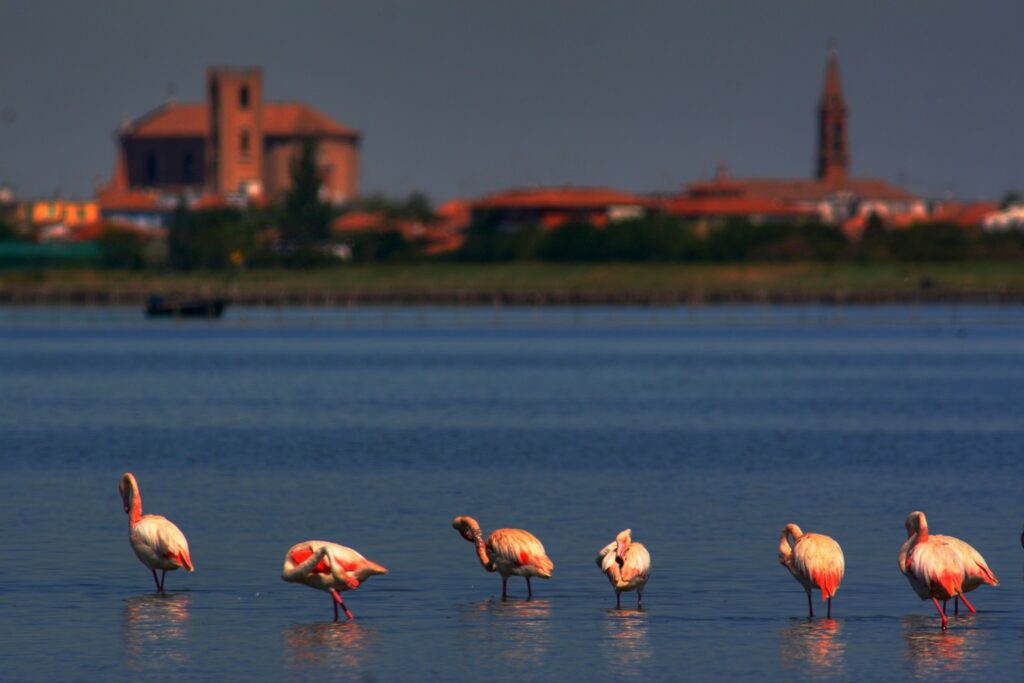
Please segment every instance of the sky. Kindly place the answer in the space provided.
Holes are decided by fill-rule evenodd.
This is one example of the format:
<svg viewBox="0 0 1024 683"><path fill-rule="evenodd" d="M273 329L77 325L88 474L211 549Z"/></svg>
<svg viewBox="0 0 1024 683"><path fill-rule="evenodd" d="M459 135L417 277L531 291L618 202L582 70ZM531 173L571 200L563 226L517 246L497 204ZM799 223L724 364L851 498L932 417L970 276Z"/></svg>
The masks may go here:
<svg viewBox="0 0 1024 683"><path fill-rule="evenodd" d="M893 3L699 0L686 2L475 1L247 2L71 2L0 0L0 183L12 186L21 197L87 197L113 173L116 127L162 104L170 93L183 102L202 101L207 65L262 65L266 101L303 101L362 133L360 190L398 195L419 189L438 201L513 188L546 185L603 186L638 192L669 192L710 175L724 162L733 176L810 177L814 167L815 113L830 44L838 48L841 78L850 113L851 173L860 177L881 177L929 198L997 199L1012 189L1024 191L1024 39L1024 2L901 0Z"/></svg>

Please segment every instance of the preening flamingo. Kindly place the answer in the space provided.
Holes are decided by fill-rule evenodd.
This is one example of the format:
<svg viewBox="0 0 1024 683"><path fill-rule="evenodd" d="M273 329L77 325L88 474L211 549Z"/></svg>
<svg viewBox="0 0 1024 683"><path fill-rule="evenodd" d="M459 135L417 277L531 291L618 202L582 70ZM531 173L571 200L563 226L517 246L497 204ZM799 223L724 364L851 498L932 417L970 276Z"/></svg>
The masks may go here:
<svg viewBox="0 0 1024 683"><path fill-rule="evenodd" d="M535 576L544 579L552 578L553 563L547 556L543 546L537 538L525 530L511 528L497 529L490 534L485 544L480 526L474 518L467 516L459 516L454 518L452 526L468 541L474 544L481 564L489 572L498 572L502 577L502 599L507 598L507 578L513 575L525 577L528 589L528 596L532 597L531 577Z"/></svg>
<svg viewBox="0 0 1024 683"><path fill-rule="evenodd" d="M947 629L947 617L943 607L939 605L938 599L945 601L951 598L962 597L966 571L961 555L950 543L935 540L929 533L926 517L923 512L915 511L908 518L907 522L913 530L912 535L903 545L898 556L899 566L914 590L922 600L931 598L940 616L943 630Z"/></svg>
<svg viewBox="0 0 1024 683"><path fill-rule="evenodd" d="M182 568L190 572L194 571L190 556L186 538L177 526L162 516L148 514L143 516L141 497L137 481L132 473L126 472L120 478L119 489L125 511L129 516L129 541L139 560L151 570L158 592L163 592L166 572ZM162 570L161 579L157 579L156 569Z"/></svg>
<svg viewBox="0 0 1024 683"><path fill-rule="evenodd" d="M651 561L648 551L641 543L632 542L630 528L620 532L614 541L601 549L596 559L597 564L607 576L616 593L616 609L620 608L621 593L625 591L637 591L637 609L642 609L642 593L650 575Z"/></svg>
<svg viewBox="0 0 1024 683"><path fill-rule="evenodd" d="M982 585L987 584L995 586L999 584L998 580L981 555L974 547L959 538L943 535L928 533L929 542L936 543L943 543L949 546L959 555L964 568L964 578L962 584L963 593L969 592ZM923 517L923 512L915 511L908 515L905 521L908 539L901 548L899 560L901 570L905 575L905 556L910 544L910 540L916 531L918 522L918 516ZM959 600L963 600L970 612L977 612L962 594L954 597L955 614L959 614L958 607ZM945 612L945 603L942 608Z"/></svg>
<svg viewBox="0 0 1024 683"><path fill-rule="evenodd" d="M827 616L831 618L831 601L839 587L844 575L844 557L840 546L835 540L826 535L815 533L803 533L798 525L791 523L782 528L778 552L779 563L787 567L795 579L804 587L808 599L809 617L814 617L811 596L812 588L818 587L822 592L822 599L827 601Z"/></svg>
<svg viewBox="0 0 1024 683"><path fill-rule="evenodd" d="M328 592L331 596L334 612L334 622L338 621L338 607L340 606L349 620L354 616L345 605L340 596L340 592L356 589L360 584L372 576L386 574L388 570L382 566L369 560L351 548L330 542L311 540L293 545L286 554L282 574L282 579L289 582L301 583L310 587Z"/></svg>

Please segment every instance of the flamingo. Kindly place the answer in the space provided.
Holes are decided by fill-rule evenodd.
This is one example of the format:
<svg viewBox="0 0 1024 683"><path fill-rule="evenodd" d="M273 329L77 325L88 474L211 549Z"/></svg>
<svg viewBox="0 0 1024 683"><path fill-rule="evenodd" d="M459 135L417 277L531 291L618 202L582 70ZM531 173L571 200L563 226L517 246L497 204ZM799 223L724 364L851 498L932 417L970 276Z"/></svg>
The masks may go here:
<svg viewBox="0 0 1024 683"><path fill-rule="evenodd" d="M827 535L815 533L803 533L799 526L790 522L782 529L778 552L779 563L786 567L797 581L804 587L808 599L809 617L814 617L810 591L816 586L822 591L822 599L827 601L827 617L831 619L831 601L838 589L844 575L844 558L840 545L833 539Z"/></svg>
<svg viewBox="0 0 1024 683"><path fill-rule="evenodd" d="M528 597L532 599L531 577L536 576L543 579L551 578L554 564L548 557L542 544L534 535L522 529L506 528L494 530L489 536L485 544L480 526L474 518L467 516L459 516L454 518L452 525L467 541L474 543L480 562L487 572L498 572L502 577L502 600L507 599L507 578L512 575L525 576L528 590Z"/></svg>
<svg viewBox="0 0 1024 683"><path fill-rule="evenodd" d="M616 609L621 609L620 600L622 591L637 591L637 609L642 609L642 593L649 578L651 566L650 556L644 545L631 541L631 529L625 529L618 534L613 542L602 548L596 559L597 564L608 577L616 592Z"/></svg>
<svg viewBox="0 0 1024 683"><path fill-rule="evenodd" d="M289 549L285 556L282 577L284 581L304 584L310 587L328 592L331 596L334 609L334 621L338 622L338 607L340 606L348 619L355 618L344 603L339 593L349 590L353 590L372 576L385 574L389 571L384 567L369 560L353 549L336 543L316 540L311 540L296 544Z"/></svg>
<svg viewBox="0 0 1024 683"><path fill-rule="evenodd" d="M967 573L961 553L952 545L929 534L926 517L923 512L915 511L908 516L907 523L912 525L913 535L902 545L898 558L899 566L914 590L922 600L931 599L940 615L943 630L947 630L947 617L943 607L937 602L940 597L944 602L951 598L962 597L964 590L963 586Z"/></svg>
<svg viewBox="0 0 1024 683"><path fill-rule="evenodd" d="M995 586L999 584L998 580L981 555L975 548L968 543L956 537L934 534L928 534L929 542L943 543L949 546L959 555L965 571L962 587L963 593L971 591L982 585L987 584ZM905 564L905 557L910 545L910 540L916 531L919 515L923 518L923 512L915 511L908 515L905 521L908 539L901 548L899 559L899 564L902 572L906 575ZM962 599L970 612L977 612L962 594L954 597L955 614L959 615L958 604ZM942 608L945 612L945 603Z"/></svg>
<svg viewBox="0 0 1024 683"><path fill-rule="evenodd" d="M129 538L131 546L139 560L151 570L158 592L164 592L164 584L167 572L183 568L189 572L195 571L191 561L187 541L184 535L176 525L163 516L147 514L143 516L141 497L136 477L129 471L120 476L119 489L125 511L129 516ZM161 579L157 579L156 569L162 569Z"/></svg>

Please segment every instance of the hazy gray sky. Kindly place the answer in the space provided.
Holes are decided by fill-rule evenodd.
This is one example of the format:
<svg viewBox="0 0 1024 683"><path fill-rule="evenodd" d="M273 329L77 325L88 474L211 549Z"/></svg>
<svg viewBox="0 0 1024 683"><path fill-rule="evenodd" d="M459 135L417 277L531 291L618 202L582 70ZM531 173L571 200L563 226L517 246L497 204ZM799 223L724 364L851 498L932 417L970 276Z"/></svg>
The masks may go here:
<svg viewBox="0 0 1024 683"><path fill-rule="evenodd" d="M363 132L361 189L399 194L418 188L440 200L512 187L542 184L603 185L638 191L670 190L711 173L720 160L736 175L809 176L813 168L814 114L830 40L838 45L843 85L850 109L851 162L854 175L883 177L927 196L998 197L1011 188L1024 189L1024 39L1024 2L955 2L903 0L887 3L811 1L582 2L264 2L0 2L0 183L10 183L22 196L84 196L112 173L116 125L161 104L172 87L181 101L202 101L206 65L263 65L266 99L304 101Z"/></svg>

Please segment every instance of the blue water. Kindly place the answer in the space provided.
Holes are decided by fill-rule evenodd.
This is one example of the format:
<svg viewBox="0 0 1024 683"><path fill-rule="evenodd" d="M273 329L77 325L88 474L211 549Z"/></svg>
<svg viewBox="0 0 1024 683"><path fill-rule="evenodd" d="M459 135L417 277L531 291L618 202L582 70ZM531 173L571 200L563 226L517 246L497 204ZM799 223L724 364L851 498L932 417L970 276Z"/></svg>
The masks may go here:
<svg viewBox="0 0 1024 683"><path fill-rule="evenodd" d="M1024 309L1013 307L748 307L691 308L464 308L231 309L222 321L147 321L134 309L0 309L0 677L4 680L238 679L471 680L866 680L871 679L1020 680L1024 666L1024 553L1019 540L1024 513ZM1003 583L970 594L978 614L952 618L942 634L932 605L916 598L895 564L905 515L925 509L933 531L963 537L980 549ZM334 625L328 595L279 580L284 551L295 542L315 538L348 544L391 570L345 596L356 620ZM473 514L484 527L522 526L541 538L555 564L554 579L534 582L535 599L526 602L522 579L510 580L511 601L500 601L500 578L486 573L449 523L456 514ZM166 596L154 595L151 577L130 550L116 482L125 469L138 475L145 512L165 514L187 534L197 572L168 574ZM779 530L790 521L837 538L845 551L847 572L829 619L807 620L804 592L775 559ZM615 611L613 591L594 563L597 551L626 526L653 554L653 572L640 613L629 593Z"/></svg>

